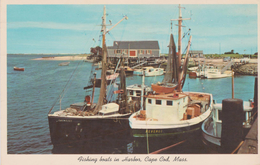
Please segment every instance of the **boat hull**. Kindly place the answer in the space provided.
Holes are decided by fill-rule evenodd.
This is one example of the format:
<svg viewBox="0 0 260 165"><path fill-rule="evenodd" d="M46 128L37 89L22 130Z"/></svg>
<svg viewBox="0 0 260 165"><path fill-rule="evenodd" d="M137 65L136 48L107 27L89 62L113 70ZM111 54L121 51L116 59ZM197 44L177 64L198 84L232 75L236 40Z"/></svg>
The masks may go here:
<svg viewBox="0 0 260 165"><path fill-rule="evenodd" d="M197 73L193 71L189 72L189 78L197 78Z"/></svg>
<svg viewBox="0 0 260 165"><path fill-rule="evenodd" d="M126 134L130 135L130 129L128 121L129 114L124 114L126 115L121 115L119 119L115 117L99 118L94 117L90 118L83 117L81 118L66 117L54 116L48 116L49 125L51 140L53 145L66 145L79 144L79 142L86 142L102 138L109 137L118 137L122 135L126 135Z"/></svg>
<svg viewBox="0 0 260 165"><path fill-rule="evenodd" d="M159 68L155 68L155 70L151 72L147 71L145 73L146 78L147 77L156 76L163 75L163 69Z"/></svg>
<svg viewBox="0 0 260 165"><path fill-rule="evenodd" d="M232 73L228 74L207 74L207 78L210 79L215 79L222 78L231 77L232 75Z"/></svg>
<svg viewBox="0 0 260 165"><path fill-rule="evenodd" d="M17 71L24 71L24 68L22 68L14 67L14 70Z"/></svg>
<svg viewBox="0 0 260 165"><path fill-rule="evenodd" d="M196 139L196 140L200 139L201 135L201 128L200 130L201 123L188 127L183 128L167 129L157 129L137 130L139 129L132 130L132 133L134 141L134 154L142 154L147 153L147 154L160 151L164 148L174 145L177 145L181 143L185 143L192 140ZM162 152L164 151L160 152L158 153L164 153Z"/></svg>
<svg viewBox="0 0 260 165"><path fill-rule="evenodd" d="M180 128L175 128L163 129L157 128L159 129L132 129L132 133L133 137L160 137L177 136L185 134L188 134L199 131L202 123L201 121L200 123L193 125Z"/></svg>

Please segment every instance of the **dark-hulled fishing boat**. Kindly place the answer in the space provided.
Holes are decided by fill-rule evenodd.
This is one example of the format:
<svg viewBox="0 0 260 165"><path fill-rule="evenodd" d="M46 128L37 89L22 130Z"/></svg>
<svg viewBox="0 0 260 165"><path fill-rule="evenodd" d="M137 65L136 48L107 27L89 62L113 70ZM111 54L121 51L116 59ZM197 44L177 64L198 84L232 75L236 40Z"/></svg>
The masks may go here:
<svg viewBox="0 0 260 165"><path fill-rule="evenodd" d="M95 90L95 77L92 85L84 88L87 89L92 89L92 96L86 96L84 102L81 102L72 104L66 109L51 113L53 106L48 115L49 124L51 140L53 145L72 144L103 138L110 136L118 137L129 130L128 118L132 112L132 109L136 109L139 107L134 107L135 101L128 102L125 78L125 74L124 69L121 69L120 76L120 87L119 92L113 92L118 94L118 98L116 101L112 101L109 99L110 87L107 91L107 80L106 76L107 66L107 50L105 42L105 36L109 30L106 29L106 9L104 6L104 11L102 19L102 30L103 35L102 50L102 61L101 82L100 87L99 98L97 103L93 103ZM125 16L121 21L128 18Z"/></svg>

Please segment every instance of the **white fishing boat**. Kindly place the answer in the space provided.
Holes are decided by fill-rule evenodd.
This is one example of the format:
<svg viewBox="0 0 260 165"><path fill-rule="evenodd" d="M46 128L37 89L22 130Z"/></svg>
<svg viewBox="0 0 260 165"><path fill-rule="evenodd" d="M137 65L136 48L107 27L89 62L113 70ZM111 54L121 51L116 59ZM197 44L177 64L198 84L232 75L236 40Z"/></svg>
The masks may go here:
<svg viewBox="0 0 260 165"><path fill-rule="evenodd" d="M144 67L141 69L135 69L133 73L133 75L140 75L138 76L143 75L143 71L147 72L146 71L153 68L153 67L148 66L150 67Z"/></svg>
<svg viewBox="0 0 260 165"><path fill-rule="evenodd" d="M190 71L195 71L199 68L197 67L191 67L187 69Z"/></svg>
<svg viewBox="0 0 260 165"><path fill-rule="evenodd" d="M215 79L220 78L231 77L233 73L231 70L226 70L233 65L234 61L230 61L225 67L221 69L216 67L211 64L203 65L199 65L197 70L191 70L189 73L189 77L192 78L198 78L196 77L202 78Z"/></svg>
<svg viewBox="0 0 260 165"><path fill-rule="evenodd" d="M208 69L204 76L205 78L212 79L223 78L227 77L231 77L233 73L232 71L225 71L224 73L220 73L222 72L218 69Z"/></svg>
<svg viewBox="0 0 260 165"><path fill-rule="evenodd" d="M201 127L202 131L203 138L203 142L208 145L212 145L216 147L220 147L221 146L221 142L222 122L222 104L220 103L216 104L214 104L213 107L214 107L211 114L209 118L206 119L203 123ZM243 103L244 117L243 128L247 129L250 128L254 120L255 116L255 115L253 112L253 106L252 101L244 101Z"/></svg>
<svg viewBox="0 0 260 165"><path fill-rule="evenodd" d="M172 144L179 140L185 140L191 137L199 132L201 125L205 119L207 119L211 113L213 106L213 98L212 94L208 93L196 92L182 92L183 82L183 76L186 75L187 69L187 61L189 49L191 41L191 35L190 37L186 51L185 59L181 67L181 55L176 60L176 65L172 65L177 72L173 77L177 77L177 84L175 88L174 86L174 91L167 93L163 91L159 92L152 92L147 95L143 96L145 103L139 111L132 114L129 119L129 124L132 130L132 134L134 138L145 139L147 142L147 152L152 151L157 148L156 142L160 143L169 142ZM175 44L173 39L173 35L171 35L169 50L169 53L172 52L175 54L176 50ZM182 20L181 13L178 20ZM181 28L181 21L179 21L179 28ZM179 7L180 11L181 9L180 5ZM169 75L173 73L169 73ZM172 78L170 81L172 82Z"/></svg>
<svg viewBox="0 0 260 165"><path fill-rule="evenodd" d="M138 69L134 70L133 74L135 75L139 75L139 76L143 75L143 71L145 72L145 76L150 76L148 77L155 76L163 75L164 71L163 68L156 68L149 66L147 67L143 67L142 69Z"/></svg>
<svg viewBox="0 0 260 165"><path fill-rule="evenodd" d="M218 70L213 66L211 65L199 65L196 70L191 70L189 73L189 77L191 78L195 78L199 77L206 78L206 76L208 72L212 72L212 73Z"/></svg>
<svg viewBox="0 0 260 165"><path fill-rule="evenodd" d="M149 77L154 76L156 76L163 75L164 71L164 69L162 68L149 68L151 69L147 69L145 72L145 76Z"/></svg>

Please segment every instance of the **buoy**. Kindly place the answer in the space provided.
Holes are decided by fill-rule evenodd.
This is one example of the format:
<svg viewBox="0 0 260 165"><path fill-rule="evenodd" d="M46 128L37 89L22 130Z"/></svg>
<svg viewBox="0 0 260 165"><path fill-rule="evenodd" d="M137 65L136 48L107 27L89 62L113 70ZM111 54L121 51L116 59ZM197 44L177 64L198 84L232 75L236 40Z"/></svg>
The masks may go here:
<svg viewBox="0 0 260 165"><path fill-rule="evenodd" d="M231 153L240 143L243 139L243 120L244 116L243 111L243 100L239 99L231 98L233 99L226 99L222 100L222 123L221 142L221 149L222 153Z"/></svg>

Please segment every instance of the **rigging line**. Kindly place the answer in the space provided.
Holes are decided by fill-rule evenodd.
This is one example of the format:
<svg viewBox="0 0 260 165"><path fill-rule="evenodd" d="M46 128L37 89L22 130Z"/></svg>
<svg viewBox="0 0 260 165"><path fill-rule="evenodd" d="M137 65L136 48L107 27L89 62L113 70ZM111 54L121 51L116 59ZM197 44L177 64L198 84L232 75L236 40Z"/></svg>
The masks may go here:
<svg viewBox="0 0 260 165"><path fill-rule="evenodd" d="M70 87L71 87L72 82L71 80L70 84L66 90L65 88L63 95L61 99L62 100ZM83 63L83 61L81 59L78 64L79 65ZM78 73L77 71L74 77L74 78L79 74L79 70ZM83 57L82 56L82 58L83 58Z"/></svg>
<svg viewBox="0 0 260 165"><path fill-rule="evenodd" d="M62 94L65 90L70 81L78 67L78 64L72 73L68 81L62 91L59 96L54 103L51 108L48 114L50 113L59 99Z"/></svg>

